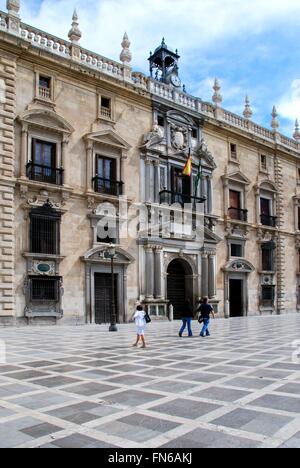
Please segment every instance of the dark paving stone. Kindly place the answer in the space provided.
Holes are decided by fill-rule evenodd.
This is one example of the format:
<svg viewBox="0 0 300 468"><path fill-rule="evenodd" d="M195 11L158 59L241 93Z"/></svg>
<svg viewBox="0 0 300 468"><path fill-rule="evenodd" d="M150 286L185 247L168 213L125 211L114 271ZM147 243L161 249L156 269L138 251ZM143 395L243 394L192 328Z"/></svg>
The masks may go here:
<svg viewBox="0 0 300 468"><path fill-rule="evenodd" d="M264 388L272 384L275 384L273 380L244 377L237 377L235 378L225 382L223 385L243 388L251 390L259 390Z"/></svg>
<svg viewBox="0 0 300 468"><path fill-rule="evenodd" d="M291 418L282 416L243 409L237 409L211 422L219 427L220 426L224 426L267 436L273 436L278 431L292 420Z"/></svg>
<svg viewBox="0 0 300 468"><path fill-rule="evenodd" d="M37 385L44 386L50 388L52 388L64 386L70 384L79 382L83 382L82 381L74 378L59 376L48 377L50 378L33 381L30 382L33 383Z"/></svg>
<svg viewBox="0 0 300 468"><path fill-rule="evenodd" d="M199 384L203 382L204 383L209 383L214 382L222 378L223 378L223 376L219 374L214 374L207 372L208 373L200 372L193 372L195 373L182 374L180 378L184 381L191 381L196 382Z"/></svg>
<svg viewBox="0 0 300 468"><path fill-rule="evenodd" d="M249 367L257 367L262 364L260 361L248 360L244 359L246 360L240 360L232 361L231 360L229 364L234 366Z"/></svg>
<svg viewBox="0 0 300 468"><path fill-rule="evenodd" d="M300 371L300 364L294 364L290 362L277 362L279 363L275 363L269 366L268 369L279 369L289 371Z"/></svg>
<svg viewBox="0 0 300 468"><path fill-rule="evenodd" d="M168 414L168 415L180 417L193 420L198 418L220 408L220 406L218 405L206 403L179 398L179 399L153 407L152 406L151 411Z"/></svg>
<svg viewBox="0 0 300 468"><path fill-rule="evenodd" d="M121 405L125 407L134 407L155 401L156 400L163 398L163 396L158 394L139 391L137 390L128 390L112 395L106 396L105 399L111 403L117 404Z"/></svg>
<svg viewBox="0 0 300 468"><path fill-rule="evenodd" d="M240 399L249 395L250 393L245 391L218 387L210 387L210 388L194 393L191 395L201 398L216 400L222 401L225 402L234 402Z"/></svg>
<svg viewBox="0 0 300 468"><path fill-rule="evenodd" d="M123 423L139 428L141 427L162 433L165 433L169 431L174 429L180 425L173 422L152 417L143 415L137 413L117 420L122 423Z"/></svg>
<svg viewBox="0 0 300 468"><path fill-rule="evenodd" d="M49 376L49 373L37 371L34 370L30 371L25 370L25 371L15 373L11 373L9 374L9 378L12 378L18 380L29 380L35 378L44 377Z"/></svg>
<svg viewBox="0 0 300 468"><path fill-rule="evenodd" d="M299 396L300 394L300 384L292 382L290 383L288 383L276 389L276 392L280 392L294 394Z"/></svg>
<svg viewBox="0 0 300 468"><path fill-rule="evenodd" d="M159 448L179 448L177 449L186 448L255 448L260 444L250 439L240 437L236 437L218 432L211 431L202 429L197 429L189 433L166 444L163 445Z"/></svg>
<svg viewBox="0 0 300 468"><path fill-rule="evenodd" d="M85 368L84 367L68 365L64 365L60 366L56 366L49 369L51 372L60 373L68 373L81 370Z"/></svg>
<svg viewBox="0 0 300 468"><path fill-rule="evenodd" d="M247 375L260 378L271 379L278 381L279 380L283 380L287 378L291 375L292 372L288 371L278 370L267 368L262 368L252 373L250 373Z"/></svg>
<svg viewBox="0 0 300 468"><path fill-rule="evenodd" d="M161 368L151 368L146 370L141 373L138 374L142 376L144 375L147 375L159 378L174 376L174 371L173 369ZM181 374L183 372L180 370L177 372ZM175 373L176 375L176 370Z"/></svg>
<svg viewBox="0 0 300 468"><path fill-rule="evenodd" d="M90 396L98 394L100 394L112 391L118 389L118 387L115 387L103 384L93 383L85 383L87 384L78 385L70 387L64 390L70 393L73 393L86 396Z"/></svg>
<svg viewBox="0 0 300 468"><path fill-rule="evenodd" d="M35 361L31 362L25 362L21 364L24 366L35 368L39 368L44 367L54 366L58 364L57 362L45 361Z"/></svg>
<svg viewBox="0 0 300 468"><path fill-rule="evenodd" d="M294 448L299 449L300 447L300 432L299 432L296 434L291 438L282 444L279 448Z"/></svg>
<svg viewBox="0 0 300 468"><path fill-rule="evenodd" d="M53 441L51 445L55 445L56 447L65 448L77 449L82 448L116 448L116 446L99 441L81 434L72 434L72 435L64 438Z"/></svg>
<svg viewBox="0 0 300 468"><path fill-rule="evenodd" d="M35 439L36 439L55 433L63 430L63 429L48 423L44 423L37 425L23 429L20 431L30 436Z"/></svg>
<svg viewBox="0 0 300 468"><path fill-rule="evenodd" d="M300 398L289 397L270 394L267 394L257 399L250 403L251 406L257 406L262 407L294 413L300 414Z"/></svg>
<svg viewBox="0 0 300 468"><path fill-rule="evenodd" d="M185 382L180 380L176 381L166 380L165 381L154 383L148 383L147 388L152 390L161 391L170 394L175 394L188 391L193 389L194 388L198 387L198 384L187 382Z"/></svg>
<svg viewBox="0 0 300 468"><path fill-rule="evenodd" d="M138 375L133 375L130 374L122 376L114 377L107 379L106 378L106 382L110 383L127 385L128 386L132 386L145 384L152 381L153 379Z"/></svg>
<svg viewBox="0 0 300 468"><path fill-rule="evenodd" d="M138 373L144 370L146 370L150 368L145 366L140 365L126 364L122 365L121 365L110 367L111 372L112 371L126 373ZM105 364L108 365L110 364Z"/></svg>

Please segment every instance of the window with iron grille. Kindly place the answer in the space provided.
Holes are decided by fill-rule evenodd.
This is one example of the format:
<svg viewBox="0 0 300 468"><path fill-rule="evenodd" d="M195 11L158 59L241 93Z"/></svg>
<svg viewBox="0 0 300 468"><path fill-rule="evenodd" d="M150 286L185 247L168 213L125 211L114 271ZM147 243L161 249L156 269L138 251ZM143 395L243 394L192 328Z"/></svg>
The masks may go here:
<svg viewBox="0 0 300 468"><path fill-rule="evenodd" d="M273 242L269 242L262 245L262 270L265 271L274 271L275 269L275 257L274 252L276 247Z"/></svg>
<svg viewBox="0 0 300 468"><path fill-rule="evenodd" d="M263 285L262 288L262 304L265 306L271 306L274 304L275 296L275 286L269 285Z"/></svg>
<svg viewBox="0 0 300 468"><path fill-rule="evenodd" d="M46 204L43 207L34 209L30 212L30 252L32 253L56 255L60 255L60 228L61 214L55 210L50 205Z"/></svg>
<svg viewBox="0 0 300 468"><path fill-rule="evenodd" d="M59 299L59 292L60 282L61 278L55 277L33 277L30 279L31 285L31 301L46 301L57 302Z"/></svg>

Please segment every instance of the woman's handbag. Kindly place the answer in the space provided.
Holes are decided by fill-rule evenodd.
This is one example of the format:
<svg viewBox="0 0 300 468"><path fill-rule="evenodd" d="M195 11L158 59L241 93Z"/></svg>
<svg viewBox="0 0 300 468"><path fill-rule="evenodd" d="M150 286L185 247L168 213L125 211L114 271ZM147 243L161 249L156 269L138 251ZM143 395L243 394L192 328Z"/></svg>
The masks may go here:
<svg viewBox="0 0 300 468"><path fill-rule="evenodd" d="M205 323L204 322L204 318L200 316L198 320L199 324Z"/></svg>
<svg viewBox="0 0 300 468"><path fill-rule="evenodd" d="M146 324L152 323L150 322L152 321L148 313L145 313L145 318Z"/></svg>

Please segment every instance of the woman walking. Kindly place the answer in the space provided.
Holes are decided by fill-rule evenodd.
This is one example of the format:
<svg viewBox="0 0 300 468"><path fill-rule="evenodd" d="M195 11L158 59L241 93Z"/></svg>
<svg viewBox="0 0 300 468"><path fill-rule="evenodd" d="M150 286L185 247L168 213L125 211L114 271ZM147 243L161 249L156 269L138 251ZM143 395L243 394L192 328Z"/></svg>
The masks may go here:
<svg viewBox="0 0 300 468"><path fill-rule="evenodd" d="M142 341L142 348L146 348L145 337L144 338L145 333L146 321L146 314L144 311L143 307L140 305L138 305L136 311L133 316L134 321L135 321L137 333L137 338L135 343L132 347L137 347L140 340Z"/></svg>
<svg viewBox="0 0 300 468"><path fill-rule="evenodd" d="M191 325L193 318L193 309L190 300L186 300L184 304L182 311L181 318L182 316L182 326L179 332L179 337L183 337L182 336L187 326L188 330L188 334L190 338L191 337L193 336Z"/></svg>

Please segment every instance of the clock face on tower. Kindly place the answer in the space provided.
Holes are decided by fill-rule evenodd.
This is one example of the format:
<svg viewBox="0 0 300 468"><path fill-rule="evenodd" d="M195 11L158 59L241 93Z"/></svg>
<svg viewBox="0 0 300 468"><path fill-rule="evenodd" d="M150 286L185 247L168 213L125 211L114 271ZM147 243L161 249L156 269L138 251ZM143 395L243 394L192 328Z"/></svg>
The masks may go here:
<svg viewBox="0 0 300 468"><path fill-rule="evenodd" d="M179 75L172 74L170 80L173 86L178 87L182 86L181 85L181 81L179 77L177 76Z"/></svg>

